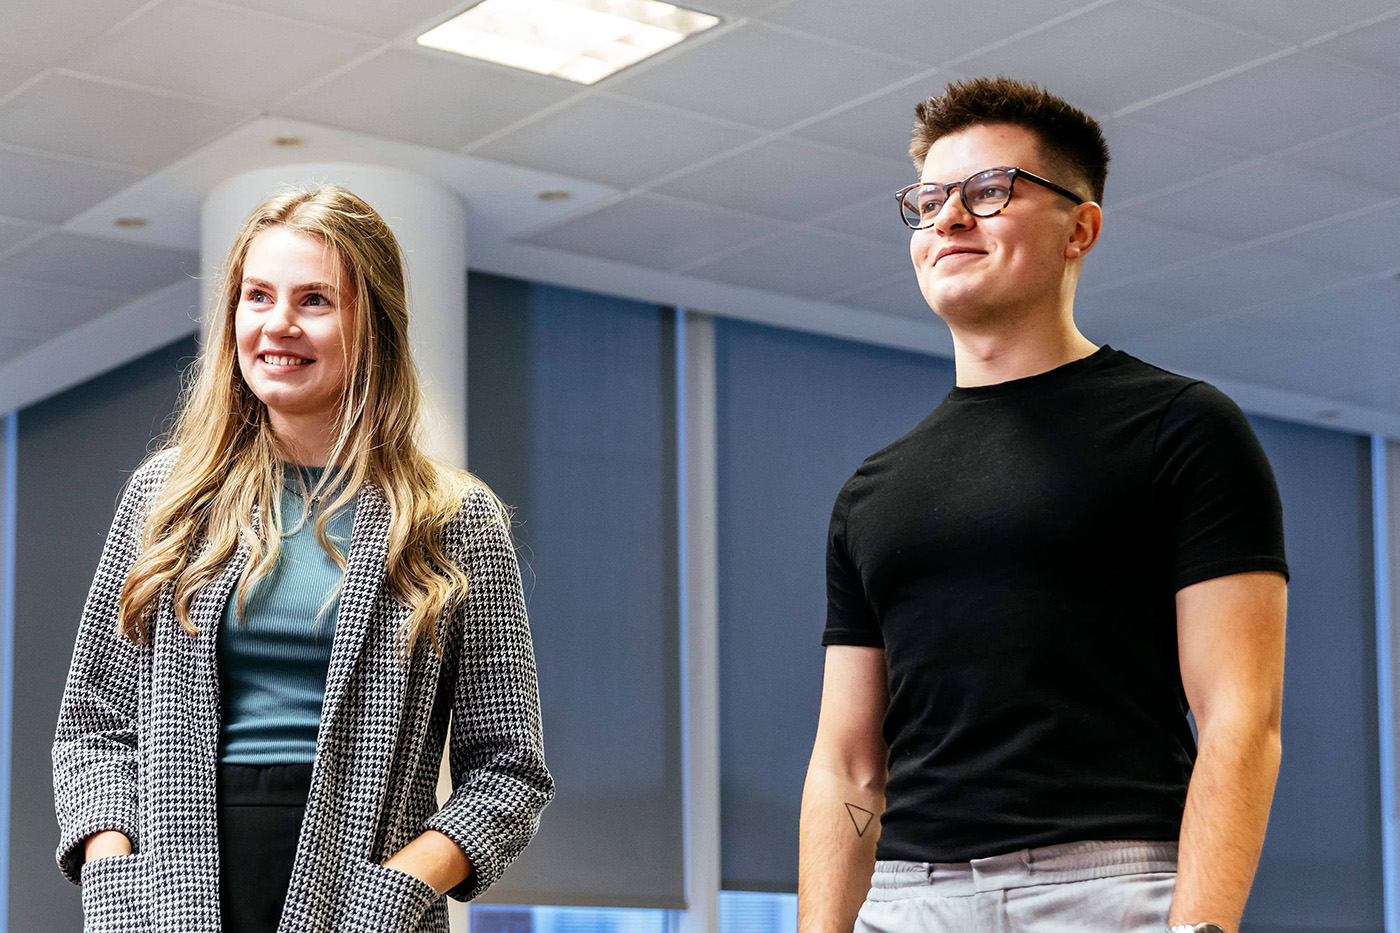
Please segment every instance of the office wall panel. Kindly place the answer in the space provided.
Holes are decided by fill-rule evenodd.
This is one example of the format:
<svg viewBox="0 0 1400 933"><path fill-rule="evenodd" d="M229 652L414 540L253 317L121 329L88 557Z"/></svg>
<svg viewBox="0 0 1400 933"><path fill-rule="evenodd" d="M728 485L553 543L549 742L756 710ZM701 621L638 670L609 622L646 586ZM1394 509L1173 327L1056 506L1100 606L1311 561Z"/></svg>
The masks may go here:
<svg viewBox="0 0 1400 933"><path fill-rule="evenodd" d="M726 890L795 891L798 805L817 720L824 651L819 642L825 620L825 541L831 509L840 486L866 456L903 435L939 403L953 384L953 364L943 359L728 320L716 322L720 621L722 872Z"/></svg>
<svg viewBox="0 0 1400 933"><path fill-rule="evenodd" d="M655 306L475 273L469 278L469 466L514 508L540 676L547 760L558 783L558 797L544 813L540 834L488 898L499 902L659 907L683 906L674 313Z"/></svg>
<svg viewBox="0 0 1400 933"><path fill-rule="evenodd" d="M1243 929L1257 933L1308 931L1380 931L1383 927L1380 778L1369 438L1258 417L1250 418L1271 461L1283 498L1286 544L1291 573L1283 725L1283 758L1265 848Z"/></svg>
<svg viewBox="0 0 1400 933"><path fill-rule="evenodd" d="M79 931L82 927L79 891L60 875L52 857L59 838L53 807L50 750L81 609L124 483L166 426L179 392L181 367L195 355L195 341L190 337L18 412L14 619L15 635L13 750L8 921L10 931Z"/></svg>

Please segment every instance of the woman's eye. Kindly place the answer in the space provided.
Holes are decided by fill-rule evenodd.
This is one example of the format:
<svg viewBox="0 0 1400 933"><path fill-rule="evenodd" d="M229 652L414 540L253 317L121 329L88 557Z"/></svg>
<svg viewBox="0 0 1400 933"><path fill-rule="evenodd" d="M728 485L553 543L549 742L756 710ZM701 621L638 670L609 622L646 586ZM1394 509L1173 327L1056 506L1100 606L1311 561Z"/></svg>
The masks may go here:
<svg viewBox="0 0 1400 933"><path fill-rule="evenodd" d="M323 295L316 293L306 295L305 303L317 306L322 306L329 305L329 300Z"/></svg>
<svg viewBox="0 0 1400 933"><path fill-rule="evenodd" d="M252 302L260 302L266 300L266 295L262 291L254 289L255 290L249 290L245 295L245 300Z"/></svg>

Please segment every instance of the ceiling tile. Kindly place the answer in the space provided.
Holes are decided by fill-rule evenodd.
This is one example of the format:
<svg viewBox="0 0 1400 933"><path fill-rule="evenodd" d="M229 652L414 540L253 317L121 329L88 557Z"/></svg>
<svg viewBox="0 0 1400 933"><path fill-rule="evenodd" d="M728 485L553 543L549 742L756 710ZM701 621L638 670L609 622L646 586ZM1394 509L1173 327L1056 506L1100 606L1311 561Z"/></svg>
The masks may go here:
<svg viewBox="0 0 1400 933"><path fill-rule="evenodd" d="M1388 79L1332 59L1300 51L1146 107L1134 115L1141 120L1266 154L1393 113L1400 108L1400 80Z"/></svg>
<svg viewBox="0 0 1400 933"><path fill-rule="evenodd" d="M1314 266L1338 267L1364 273L1373 273L1400 269L1400 202L1384 208L1299 234L1280 241L1282 245L1299 254L1306 255ZM1395 311L1400 317L1400 307Z"/></svg>
<svg viewBox="0 0 1400 933"><path fill-rule="evenodd" d="M842 304L893 315L937 323L937 317L926 302L919 290L917 281L911 269L908 275L857 293L848 295L840 300Z"/></svg>
<svg viewBox="0 0 1400 933"><path fill-rule="evenodd" d="M1004 38L1008 33L1004 17L981 15L959 15L946 5L920 0L887 0L880 5L879 15L873 15L869 5L848 0L798 0L764 16L765 20L836 40L931 65L959 57ZM1014 32L1028 29L1084 5L1084 0L1040 0L1034 3L1017 4Z"/></svg>
<svg viewBox="0 0 1400 933"><path fill-rule="evenodd" d="M1340 173L1348 177L1366 182L1389 194L1400 194L1400 173L1395 170L1395 154L1400 151L1400 116L1329 140L1323 143L1292 151L1288 156L1291 160Z"/></svg>
<svg viewBox="0 0 1400 933"><path fill-rule="evenodd" d="M1314 267L1307 258L1280 247L1268 246L1238 251L1137 280L1113 284L1094 293L1104 299L1131 303L1160 312L1159 319L1163 327L1180 325L1242 311L1269 302L1278 301L1354 277L1354 273L1342 269Z"/></svg>
<svg viewBox="0 0 1400 933"><path fill-rule="evenodd" d="M796 136L896 160L907 160L915 105L929 96L944 90L945 82L937 78L904 86L795 131ZM916 180L917 176L910 161L910 182Z"/></svg>
<svg viewBox="0 0 1400 933"><path fill-rule="evenodd" d="M1167 131L1124 118L1105 121L1103 128L1110 150L1111 160L1106 187L1106 204L1130 202L1163 188L1216 171L1249 158L1246 151L1189 137L1179 132Z"/></svg>
<svg viewBox="0 0 1400 933"><path fill-rule="evenodd" d="M43 339L35 336L0 332L0 363L7 362L20 356L42 343Z"/></svg>
<svg viewBox="0 0 1400 933"><path fill-rule="evenodd" d="M1010 75L1039 82L1058 95L1086 110L1105 114L1277 51L1279 44L1243 36L1237 31L1132 2L1118 2L1097 8L957 65L960 71Z"/></svg>
<svg viewBox="0 0 1400 933"><path fill-rule="evenodd" d="M807 229L798 231L739 250L712 262L686 270L693 276L840 304L838 296L857 290L863 285L879 282L906 273L913 277L906 252L886 245Z"/></svg>
<svg viewBox="0 0 1400 933"><path fill-rule="evenodd" d="M1387 341L1400 349L1400 282L1392 277L1371 276L1322 291L1310 292L1301 297L1271 305L1245 316L1260 326L1286 330L1318 343L1345 337Z"/></svg>
<svg viewBox="0 0 1400 933"><path fill-rule="evenodd" d="M1097 291L1081 288L1075 299L1074 316L1077 326L1092 342L1109 345L1132 352L1133 343L1143 335L1155 333L1176 325L1174 321L1174 309L1168 305L1166 295L1142 288Z"/></svg>
<svg viewBox="0 0 1400 933"><path fill-rule="evenodd" d="M903 163L806 143L790 138L778 138L658 186L659 191L702 202L793 221L805 222L887 192L892 195L911 173Z"/></svg>
<svg viewBox="0 0 1400 933"><path fill-rule="evenodd" d="M1382 21L1347 33L1313 47L1314 51L1338 57L1354 64L1373 68L1400 78L1400 14Z"/></svg>
<svg viewBox="0 0 1400 933"><path fill-rule="evenodd" d="M1169 329L1131 339L1130 345L1122 348L1152 364L1174 371L1183 371L1211 376L1242 378L1250 382L1260 382L1259 373L1268 371L1269 362L1305 349L1307 343L1277 328L1263 331L1234 319L1222 319ZM1241 368L1237 358L1242 355L1250 356L1252 365L1248 368Z"/></svg>
<svg viewBox="0 0 1400 933"><path fill-rule="evenodd" d="M164 165L244 121L251 113L222 106L202 104L65 74L48 74L0 108L0 141L36 149L144 169L154 169Z"/></svg>
<svg viewBox="0 0 1400 933"><path fill-rule="evenodd" d="M530 237L529 243L660 269L675 269L727 250L780 232L784 227L777 222L652 195L638 195L623 200Z"/></svg>
<svg viewBox="0 0 1400 933"><path fill-rule="evenodd" d="M1335 396L1341 401L1348 402L1392 412L1400 412L1400 380L1369 385L1340 392Z"/></svg>
<svg viewBox="0 0 1400 933"><path fill-rule="evenodd" d="M1400 371L1400 356L1389 348L1348 338L1325 344L1298 347L1294 353L1269 361L1251 358L1248 353L1240 353L1232 365L1233 374L1255 383L1322 397L1334 397L1348 389L1388 382Z"/></svg>
<svg viewBox="0 0 1400 933"><path fill-rule="evenodd" d="M128 298L136 297L200 272L200 261L197 253L141 246L121 241L56 232L0 260L0 277L55 285L76 287Z"/></svg>
<svg viewBox="0 0 1400 933"><path fill-rule="evenodd" d="M781 128L910 77L918 70L915 66L899 64L873 54L777 30L756 23L740 27L689 48L681 47L675 54L654 66L620 74L608 90L638 98L664 103L758 127Z"/></svg>
<svg viewBox="0 0 1400 933"><path fill-rule="evenodd" d="M576 84L443 53L416 51L388 51L279 106L279 113L321 123L329 123L373 134L455 151L582 90Z"/></svg>
<svg viewBox="0 0 1400 933"><path fill-rule="evenodd" d="M677 111L623 99L595 95L582 98L519 129L470 150L472 155L623 187L635 187L759 138L756 132Z"/></svg>
<svg viewBox="0 0 1400 933"><path fill-rule="evenodd" d="M1216 251L1229 244L1206 230L1174 228L1150 221L1126 212L1109 210L1106 214L1103 229L1097 243L1085 260L1080 288L1086 291L1124 277L1150 272L1161 267Z"/></svg>
<svg viewBox="0 0 1400 933"><path fill-rule="evenodd" d="M693 0L688 0L684 5L692 9L719 15L746 16L765 16L771 11L781 8L792 0Z"/></svg>
<svg viewBox="0 0 1400 933"><path fill-rule="evenodd" d="M295 26L282 19L228 7L173 0L167 0L141 13L107 36L99 46L77 60L75 68L99 75L212 100L259 108L307 84L369 50L371 41L311 26Z"/></svg>
<svg viewBox="0 0 1400 933"><path fill-rule="evenodd" d="M1382 373L1400 371L1400 356L1349 341L1334 341L1322 344L1296 339L1282 331L1249 334L1236 321L1221 321L1155 334L1137 341L1128 351L1167 369L1182 370L1210 378L1227 379L1322 398L1335 397L1344 390L1373 380Z"/></svg>
<svg viewBox="0 0 1400 933"><path fill-rule="evenodd" d="M17 55L7 54L0 54L0 98L13 91L26 81L37 75L42 71L44 66L36 60Z"/></svg>
<svg viewBox="0 0 1400 933"><path fill-rule="evenodd" d="M1234 242L1244 242L1288 230L1375 203L1377 194L1372 187L1277 158L1235 168L1187 188L1133 203L1131 212L1183 230L1202 230Z"/></svg>
<svg viewBox="0 0 1400 933"><path fill-rule="evenodd" d="M55 65L82 45L98 36L144 5L150 0L102 0L85 3L48 3L31 0L0 0L0 22L5 25L0 31L0 58L21 55Z"/></svg>
<svg viewBox="0 0 1400 933"><path fill-rule="evenodd" d="M44 225L32 223L17 219L0 217L0 255L4 255L26 240L45 229Z"/></svg>
<svg viewBox="0 0 1400 933"><path fill-rule="evenodd" d="M115 295L39 283L0 278L0 329L41 339L52 337L92 320L122 304L124 299Z"/></svg>
<svg viewBox="0 0 1400 933"><path fill-rule="evenodd" d="M1394 8L1394 0L1291 0L1285 3L1278 0L1229 0L1228 4L1216 0L1164 0L1166 5L1244 27L1268 35L1295 42L1322 35L1375 16Z"/></svg>
<svg viewBox="0 0 1400 933"><path fill-rule="evenodd" d="M0 214L47 223L61 223L121 190L141 176L136 173L116 168L98 167L55 157L47 157L0 148Z"/></svg>
<svg viewBox="0 0 1400 933"><path fill-rule="evenodd" d="M465 3L460 0L395 0L391 4L379 0L225 0L235 5L380 38L391 38L407 33L415 36L473 5L480 0Z"/></svg>
<svg viewBox="0 0 1400 933"><path fill-rule="evenodd" d="M815 221L815 226L828 230L899 246L907 251L910 244L910 230L901 220L893 190Z"/></svg>

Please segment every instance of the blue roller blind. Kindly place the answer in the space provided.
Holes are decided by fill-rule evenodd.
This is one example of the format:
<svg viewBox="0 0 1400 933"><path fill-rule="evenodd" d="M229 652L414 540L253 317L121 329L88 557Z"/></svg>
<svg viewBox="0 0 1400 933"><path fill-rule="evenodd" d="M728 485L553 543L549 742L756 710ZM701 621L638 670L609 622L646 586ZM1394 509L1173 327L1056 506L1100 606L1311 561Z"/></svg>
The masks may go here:
<svg viewBox="0 0 1400 933"><path fill-rule="evenodd" d="M1243 926L1246 931L1329 930L1383 930L1384 913L1382 875L1380 782L1370 454L1369 438L1259 417L1250 419L1271 461L1283 499L1286 545L1291 573L1283 722L1283 759L1264 851Z"/></svg>
<svg viewBox="0 0 1400 933"><path fill-rule="evenodd" d="M800 794L817 722L824 652L819 642L825 619L825 540L832 504L841 485L867 455L903 435L939 403L953 384L952 362L937 358L723 319L716 323L722 819L722 878L726 890L795 891Z"/></svg>
<svg viewBox="0 0 1400 933"><path fill-rule="evenodd" d="M57 841L50 750L81 612L122 488L172 414L180 387L180 370L196 354L195 340L187 338L18 412L14 577L13 769L11 773L8 930L79 931L83 925L78 890L59 874L51 856Z"/></svg>
<svg viewBox="0 0 1400 933"><path fill-rule="evenodd" d="M545 811L540 834L488 897L500 902L670 908L683 906L677 534L674 313L656 306L473 273L469 281L469 465L514 508L540 676L547 761L559 785L556 801Z"/></svg>

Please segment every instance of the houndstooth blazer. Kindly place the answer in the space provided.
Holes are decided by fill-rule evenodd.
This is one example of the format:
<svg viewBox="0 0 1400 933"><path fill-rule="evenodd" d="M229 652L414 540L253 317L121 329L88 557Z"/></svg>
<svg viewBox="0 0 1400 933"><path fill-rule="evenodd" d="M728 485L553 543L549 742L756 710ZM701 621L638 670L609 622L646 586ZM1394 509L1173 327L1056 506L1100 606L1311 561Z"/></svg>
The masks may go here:
<svg viewBox="0 0 1400 933"><path fill-rule="evenodd" d="M428 828L449 835L471 859L474 872L449 895L465 901L490 886L530 840L554 788L543 757L536 673L516 559L506 524L488 493L471 490L447 533L448 552L470 572L470 592L440 656L423 646L405 663L395 636L408 610L382 587L390 519L389 505L378 488L368 484L360 492L333 642L311 786L279 933L447 933L446 901L416 877L382 866L383 861ZM88 933L217 933L220 927L216 776L220 705L215 644L221 613L248 555L244 550L196 597L191 614L201 634L191 637L176 622L168 593L160 606L150 642L138 646L114 633L119 593L137 552L148 505L168 475L173 453L143 465L129 482L105 545L81 620L53 748L56 809L62 837L56 855L66 877L80 883ZM104 829L120 830L133 841L133 854L83 862L85 837ZM440 809L434 795L450 715L452 794Z"/></svg>

